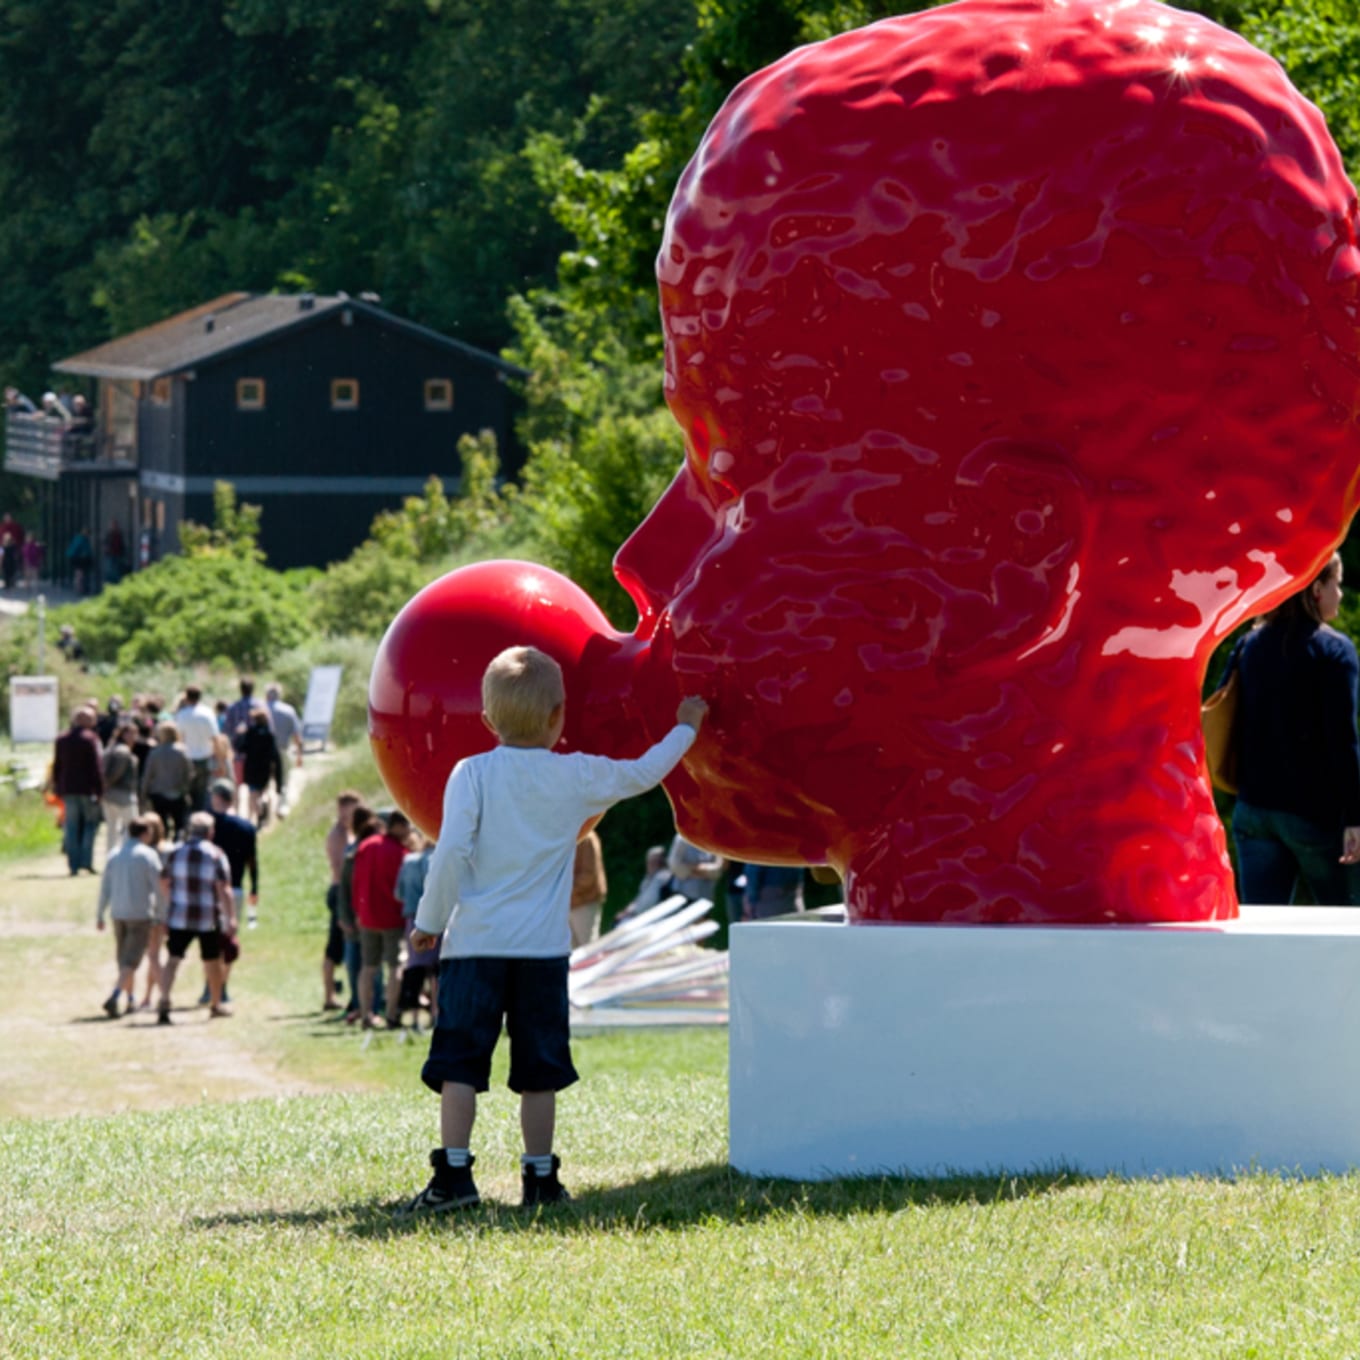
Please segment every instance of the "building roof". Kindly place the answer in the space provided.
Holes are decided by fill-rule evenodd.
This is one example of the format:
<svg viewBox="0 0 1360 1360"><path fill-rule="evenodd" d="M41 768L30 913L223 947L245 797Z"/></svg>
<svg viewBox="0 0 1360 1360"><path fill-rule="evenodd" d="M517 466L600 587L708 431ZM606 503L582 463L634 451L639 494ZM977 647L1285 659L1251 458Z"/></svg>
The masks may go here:
<svg viewBox="0 0 1360 1360"><path fill-rule="evenodd" d="M338 311L349 310L480 362L513 376L526 376L522 370L492 354L396 316L372 302L340 294L329 296L308 294L292 295L233 292L54 364L55 371L77 375L126 380L151 380L215 362L233 353L290 331L307 327Z"/></svg>

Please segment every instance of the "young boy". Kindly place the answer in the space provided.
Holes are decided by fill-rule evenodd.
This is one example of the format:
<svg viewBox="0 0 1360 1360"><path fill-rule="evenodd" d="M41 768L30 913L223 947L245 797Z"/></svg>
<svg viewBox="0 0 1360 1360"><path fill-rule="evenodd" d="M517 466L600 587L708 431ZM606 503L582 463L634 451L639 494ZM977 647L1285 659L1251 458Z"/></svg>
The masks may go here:
<svg viewBox="0 0 1360 1360"><path fill-rule="evenodd" d="M556 1093L578 1079L570 1055L567 980L570 945L569 907L575 846L586 821L625 797L640 794L659 782L690 749L708 708L702 700L688 697L679 704L676 727L640 758L630 761L552 751L563 733L565 694L561 669L553 659L533 647L513 647L492 660L483 678L483 720L499 741L497 748L457 763L445 788L442 828L410 938L414 949L431 948L443 930L437 1023L422 1078L441 1098L441 1147L431 1152L432 1179L404 1212L445 1211L479 1204L469 1147L478 1093L488 1088L491 1059L504 1020L512 1041L508 1086L521 1096L523 1206L569 1199L557 1176L560 1161L553 1153Z"/></svg>

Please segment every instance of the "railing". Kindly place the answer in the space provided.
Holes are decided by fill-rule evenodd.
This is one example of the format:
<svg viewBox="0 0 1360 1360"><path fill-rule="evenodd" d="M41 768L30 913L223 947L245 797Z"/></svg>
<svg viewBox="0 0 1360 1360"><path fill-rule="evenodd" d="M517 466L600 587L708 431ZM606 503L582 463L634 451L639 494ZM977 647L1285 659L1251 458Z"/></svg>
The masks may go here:
<svg viewBox="0 0 1360 1360"><path fill-rule="evenodd" d="M134 460L122 449L105 450L93 430L68 427L58 420L46 416L7 411L5 426L5 470L55 480L65 471L83 469L122 468L134 466Z"/></svg>

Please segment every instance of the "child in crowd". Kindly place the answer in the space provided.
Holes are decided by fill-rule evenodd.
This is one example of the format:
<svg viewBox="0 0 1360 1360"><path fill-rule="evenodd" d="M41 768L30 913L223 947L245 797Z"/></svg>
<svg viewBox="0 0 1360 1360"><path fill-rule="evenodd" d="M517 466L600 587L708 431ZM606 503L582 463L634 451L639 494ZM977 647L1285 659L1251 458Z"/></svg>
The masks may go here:
<svg viewBox="0 0 1360 1360"><path fill-rule="evenodd" d="M431 948L443 931L438 1018L422 1078L441 1098L441 1147L431 1152L432 1178L404 1212L440 1212L479 1204L469 1147L478 1093L488 1089L491 1060L504 1021L511 1037L510 1089L519 1094L523 1137L522 1204L526 1207L569 1199L557 1176L561 1161L553 1153L556 1093L578 1079L570 1054L567 980L570 945L569 907L575 846L585 822L625 797L641 794L661 781L688 751L708 710L701 698L685 698L678 707L676 728L639 758L629 761L553 751L564 730L565 692L561 669L553 659L533 647L513 647L492 660L482 680L483 719L500 743L489 752L458 762L445 787L441 836L430 862L410 944L417 950Z"/></svg>
<svg viewBox="0 0 1360 1360"><path fill-rule="evenodd" d="M411 1010L416 1013L416 1027L419 1028L419 1011L422 1005L428 1004L433 1025L437 1020L438 945L422 951L413 950L410 943L416 912L424 887L434 843L425 842L419 832L412 831L408 844L410 849L398 874L395 895L401 903L406 929L407 954L401 977L400 994L396 1009L399 1015ZM427 985L432 983L428 996L426 1002Z"/></svg>

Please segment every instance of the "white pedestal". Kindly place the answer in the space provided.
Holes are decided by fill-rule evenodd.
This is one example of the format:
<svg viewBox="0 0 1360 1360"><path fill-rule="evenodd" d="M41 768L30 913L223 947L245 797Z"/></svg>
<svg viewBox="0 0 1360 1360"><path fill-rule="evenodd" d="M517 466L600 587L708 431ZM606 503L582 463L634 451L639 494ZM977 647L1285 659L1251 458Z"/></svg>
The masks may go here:
<svg viewBox="0 0 1360 1360"><path fill-rule="evenodd" d="M1360 911L1334 908L1245 908L1241 921L1207 926L1093 927L848 926L812 915L737 926L731 942L730 1161L742 1172L808 1179L888 1171L920 1174L1068 1169L1090 1173L1219 1173L1242 1167L1342 1172L1360 1165Z"/></svg>

